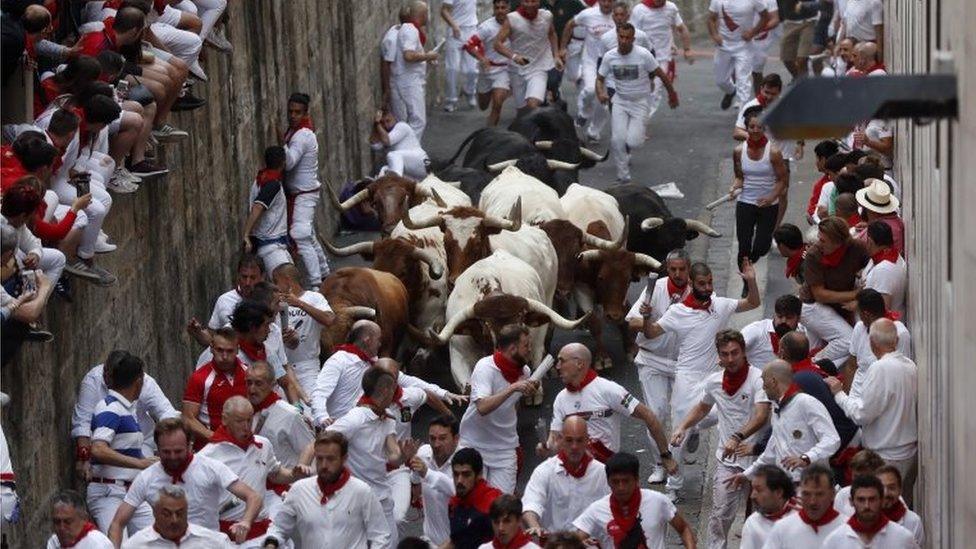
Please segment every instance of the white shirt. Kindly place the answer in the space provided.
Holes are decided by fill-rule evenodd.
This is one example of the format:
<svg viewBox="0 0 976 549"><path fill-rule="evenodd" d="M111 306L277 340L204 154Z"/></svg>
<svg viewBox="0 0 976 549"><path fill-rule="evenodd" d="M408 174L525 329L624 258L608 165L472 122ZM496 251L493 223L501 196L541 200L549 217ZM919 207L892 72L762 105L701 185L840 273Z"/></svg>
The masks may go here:
<svg viewBox="0 0 976 549"><path fill-rule="evenodd" d="M731 467L746 468L754 459L750 456L744 456L733 459L723 459L723 449L721 445L735 433L744 427L752 415L756 404L770 402L763 389L762 372L758 368L747 366L748 370L746 380L738 390L731 396L726 393L722 386L724 372L719 372L709 375L702 383L703 396L701 401L714 407L718 417L718 436L715 455L719 462ZM758 432L745 439L749 442L755 442Z"/></svg>
<svg viewBox="0 0 976 549"><path fill-rule="evenodd" d="M506 70L509 63L508 59L494 49L495 40L502 26L493 16L479 23L476 32L483 44L485 50L484 54L489 61L491 65L485 73L490 74Z"/></svg>
<svg viewBox="0 0 976 549"><path fill-rule="evenodd" d="M563 423L567 417L576 416L583 418L587 423L589 435L592 440L601 442L614 453L620 449L620 425L622 417L630 417L641 403L622 386L608 379L598 376L579 391L571 392L566 387L558 393L552 405L553 415L550 431L561 432Z"/></svg>
<svg viewBox="0 0 976 549"><path fill-rule="evenodd" d="M487 415L479 414L476 403L481 399L498 393L510 385L494 362L493 357L489 355L479 360L475 365L470 378L470 401L460 423L460 446L474 448L483 454L501 450L512 450L520 446L518 438L516 405L521 397L521 393L516 392L511 395L497 408ZM521 379L527 377L531 371L525 365Z"/></svg>
<svg viewBox="0 0 976 549"><path fill-rule="evenodd" d="M288 194L295 194L319 189L320 185L318 179L318 145L316 136L313 130L303 127L294 132L284 145L286 153L285 172L285 189Z"/></svg>
<svg viewBox="0 0 976 549"><path fill-rule="evenodd" d="M874 289L880 293L890 295L890 309L904 315L906 310L904 305L907 286L907 264L900 254L896 262L884 261L876 264L873 260L869 261L862 274L864 278L864 287Z"/></svg>
<svg viewBox="0 0 976 549"><path fill-rule="evenodd" d="M212 548L223 549L229 549L236 547L224 533L207 529L194 524L190 523L184 536L180 539L178 545L161 537L159 533L151 526L144 528L121 544L123 549L208 549Z"/></svg>
<svg viewBox="0 0 976 549"><path fill-rule="evenodd" d="M859 320L852 331L848 354L856 359L857 366L849 393L850 397L860 398L863 392L865 380L870 368L877 360L870 346L869 327L867 327ZM911 357L911 338L907 329L901 321L894 321L898 335L898 351L907 357Z"/></svg>
<svg viewBox="0 0 976 549"><path fill-rule="evenodd" d="M865 41L877 41L874 25L882 25L884 21L883 12L883 5L881 0L847 0L845 8L842 14L842 21L844 28L844 36L855 38L858 42Z"/></svg>
<svg viewBox="0 0 976 549"><path fill-rule="evenodd" d="M330 418L339 418L355 406L362 393L361 383L363 374L372 364L362 360L356 355L340 349L327 359L323 365L318 375L315 388L311 396L314 418L317 423L321 423Z"/></svg>
<svg viewBox="0 0 976 549"><path fill-rule="evenodd" d="M746 357L750 365L760 369L777 357L772 345L771 334L775 332L772 319L762 319L748 324L740 330L746 344ZM822 346L823 342L816 336L808 332L802 324L798 324L796 331L805 334L808 339L811 350L812 349Z"/></svg>
<svg viewBox="0 0 976 549"><path fill-rule="evenodd" d="M873 364L865 377L863 390L860 398L852 398L842 392L835 394L835 401L853 421L861 426L862 446L874 450L885 460L903 460L912 457L916 453L918 436L917 415L917 365L896 350L885 355Z"/></svg>
<svg viewBox="0 0 976 549"><path fill-rule="evenodd" d="M642 330L638 330L636 341L638 352L635 358L635 363L640 366L647 366L664 373L673 375L678 351L677 339L674 333L666 332L653 339L645 337ZM671 306L685 298L691 290L690 283L679 293L670 296L668 289L668 277L656 279L652 292L650 304L652 308L650 318L651 322L656 322ZM626 316L624 320L643 320L640 310L640 306L647 301L647 289L646 285Z"/></svg>
<svg viewBox="0 0 976 549"><path fill-rule="evenodd" d="M311 549L320 547L326 539L329 546L345 549L365 549L369 546L376 547L387 547L390 537L384 513L379 501L365 482L353 477L322 505L321 500L323 494L317 483L317 476L296 481L285 497L268 532L268 536L273 536L280 541L291 538L297 549Z"/></svg>
<svg viewBox="0 0 976 549"><path fill-rule="evenodd" d="M766 10L765 0L711 0L708 10L718 15L718 25L723 44L720 48L727 49L731 46L740 46L746 43L742 37L743 32L754 27L757 15Z"/></svg>
<svg viewBox="0 0 976 549"><path fill-rule="evenodd" d="M610 101L615 102L622 100L636 102L647 102L652 91L651 82L652 75L659 67L658 62L650 51L640 46L634 45L629 53L623 54L616 48L609 51L604 55L597 73L605 78L612 76L614 87L616 92Z"/></svg>
<svg viewBox="0 0 976 549"><path fill-rule="evenodd" d="M817 548L821 547L824 541L832 532L845 523L848 517L840 513L833 521L818 527L815 532L814 527L804 522L798 513L793 513L776 523L767 535L763 549L784 549Z"/></svg>
<svg viewBox="0 0 976 549"><path fill-rule="evenodd" d="M913 538L918 546L920 547L924 546L924 528L923 523L919 515L910 509L906 509L906 513L898 523L900 525L908 530L913 534Z"/></svg>
<svg viewBox="0 0 976 549"><path fill-rule="evenodd" d="M260 186L256 179L249 190L249 206L260 204L264 209L251 231L250 236L265 240L279 239L288 235L287 201L282 181L269 181Z"/></svg>
<svg viewBox="0 0 976 549"><path fill-rule="evenodd" d="M725 328L738 306L738 300L729 298L719 297L712 295L710 310L706 311L693 309L681 303L676 304L668 309L656 323L665 331L675 334L678 341L678 356L676 362L676 371L707 373L717 371L718 356L715 346L715 335Z"/></svg>
<svg viewBox="0 0 976 549"><path fill-rule="evenodd" d="M673 519L677 512L675 505L662 493L647 489L641 489L641 497L639 517L647 542L648 549L664 549L668 523ZM607 526L613 518L610 507L610 494L591 504L580 516L573 521L573 527L582 531L597 539L602 547L614 547L613 541L607 530Z"/></svg>
<svg viewBox="0 0 976 549"><path fill-rule="evenodd" d="M675 27L684 24L678 8L673 2L668 1L660 8L651 8L639 1L633 8L630 17L630 21L638 30L646 33L651 45L651 49L660 63L668 62L672 58L671 50L673 43L673 35Z"/></svg>
<svg viewBox="0 0 976 549"><path fill-rule="evenodd" d="M522 545L520 549L543 549L538 545L531 541L530 541ZM495 546L493 541L479 545L478 549L494 549Z"/></svg>
<svg viewBox="0 0 976 549"><path fill-rule="evenodd" d="M214 530L219 530L218 514L221 502L227 489L238 480L238 476L224 464L205 456L195 455L183 475L182 482L174 483L184 489L188 503L188 519L191 523ZM123 501L136 509L164 486L174 484L171 475L164 470L161 463L157 462L137 475L125 496Z"/></svg>
<svg viewBox="0 0 976 549"><path fill-rule="evenodd" d="M477 0L442 0L442 5L447 5L452 7L451 16L459 27L473 27L478 24L477 17Z"/></svg>
<svg viewBox="0 0 976 549"><path fill-rule="evenodd" d="M298 345L294 350L284 346L284 352L289 363L294 364L312 361L318 362L320 351L320 340L322 325L300 307L288 306L288 326L296 331L299 341ZM317 309L331 312L332 310L326 298L321 293L314 291L305 291L298 299Z"/></svg>
<svg viewBox="0 0 976 549"><path fill-rule="evenodd" d="M417 377L401 372L397 379L398 384L403 388L412 387L416 387L433 394L442 399L449 393L446 389Z"/></svg>
<svg viewBox="0 0 976 549"><path fill-rule="evenodd" d="M225 465L239 477L239 479L260 495L265 493L268 476L279 470L280 464L275 456L273 447L268 439L256 434L254 444L249 445L245 451L232 442L208 443L197 455L208 457ZM224 500L233 499L233 506L229 508L226 504L221 505L221 520L225 520L235 522L243 518L245 509L244 502L231 497ZM262 508L258 516L258 520L267 518L267 510Z"/></svg>
<svg viewBox="0 0 976 549"><path fill-rule="evenodd" d="M584 32L583 58L595 63L602 53L601 38L605 32L615 32L616 26L612 18L612 12L604 14L598 4L581 11L574 16L573 21L575 25L582 28Z"/></svg>
<svg viewBox="0 0 976 549"><path fill-rule="evenodd" d="M422 84L426 77L426 61L407 62L403 54L408 51L423 51L425 47L421 44L418 30L412 23L401 25L397 38L396 53L393 71L398 83L411 84Z"/></svg>
<svg viewBox="0 0 976 549"><path fill-rule="evenodd" d="M823 549L861 549L865 548L892 549L916 549L917 545L911 532L900 525L889 521L882 529L875 534L869 545L863 543L858 535L848 523L844 523L830 534L825 540L822 546Z"/></svg>
<svg viewBox="0 0 976 549"><path fill-rule="evenodd" d="M771 415L772 433L766 448L744 472L750 478L759 466L765 464L779 465L782 459L789 456L798 457L805 454L812 462L825 461L839 449L840 438L824 405L815 398L804 393L796 393L784 408L774 405L774 410ZM788 472L795 483L799 481L802 470L798 468Z"/></svg>
<svg viewBox="0 0 976 549"><path fill-rule="evenodd" d="M392 64L396 60L397 42L398 35L401 25L399 24L394 24L384 34L380 45L381 57L382 61Z"/></svg>
<svg viewBox="0 0 976 549"><path fill-rule="evenodd" d="M74 549L114 549L114 545L106 535L97 530L92 530L85 535L82 539L70 547ZM47 549L59 549L63 547L57 538L56 534L52 534L46 545Z"/></svg>
<svg viewBox="0 0 976 549"><path fill-rule="evenodd" d="M608 52L618 47L618 38L616 29L612 29L604 33L600 38L600 49L598 57L603 57ZM647 34L642 30L635 28L635 36L634 45L643 47L654 53L653 46Z"/></svg>
<svg viewBox="0 0 976 549"><path fill-rule="evenodd" d="M403 440L411 438L411 434L412 420L416 414L419 408L427 402L427 393L423 390L417 387L402 387L402 395L399 403L395 402L390 405L387 409L387 414L395 420L395 433L398 440Z"/></svg>
<svg viewBox="0 0 976 549"><path fill-rule="evenodd" d="M385 450L386 439L390 435L395 435L395 421L386 417L381 418L369 408L365 406L356 406L327 428L327 430L342 433L349 441L347 464L353 475L368 483L380 501L391 498L391 490L387 480L387 460Z"/></svg>
<svg viewBox="0 0 976 549"><path fill-rule="evenodd" d="M314 439L314 433L299 411L285 400L279 400L264 410L255 413L253 423L255 434L260 435L270 440L276 458L284 467L293 467L297 465L300 454Z"/></svg>
<svg viewBox="0 0 976 549"><path fill-rule="evenodd" d="M774 526L780 521L798 512L794 510L790 510L782 517L776 521L771 520L761 513L757 511L752 513L745 521L742 528L741 536L740 549L762 549L766 539Z"/></svg>
<svg viewBox="0 0 976 549"><path fill-rule="evenodd" d="M388 133L390 143L389 150L394 151L419 150L423 151L421 144L412 128L405 122L401 122L396 123L392 129Z"/></svg>
<svg viewBox="0 0 976 549"><path fill-rule="evenodd" d="M539 464L532 473L522 496L523 512L535 512L545 530L552 532L569 530L574 519L579 516L589 505L610 493L606 477L604 465L595 459L591 460L583 477L578 479L568 474L558 456L553 456Z"/></svg>
<svg viewBox="0 0 976 549"><path fill-rule="evenodd" d="M553 16L550 11L540 8L535 20L529 21L516 11L512 11L507 15L509 24L511 28L510 39L510 47L514 53L518 54L528 59L529 63L523 66L514 65L520 75L524 76L538 72L545 72L555 67L551 44L549 40L549 30L552 25Z"/></svg>
<svg viewBox="0 0 976 549"><path fill-rule="evenodd" d="M155 447L153 436L156 420L179 417L179 413L163 392L154 378L147 373L144 377L143 386L136 403L136 418L144 436L143 451L145 455L155 455ZM91 420L95 406L107 396L109 390L104 381L104 365L100 364L93 367L83 378L72 416L71 438L91 437Z"/></svg>
<svg viewBox="0 0 976 549"><path fill-rule="evenodd" d="M449 500L454 494L451 462L453 455L448 457L442 465L438 465L433 455L433 450L429 444L425 444L418 449L417 456L426 463L428 470L427 474L420 482L424 509L423 532L436 547L450 540L450 521L448 511Z"/></svg>
<svg viewBox="0 0 976 549"><path fill-rule="evenodd" d="M793 161L796 157L796 141L788 139L783 140L775 139L771 133L767 131L766 135L769 141L777 145L784 159ZM736 129L746 130L745 117L745 112L752 108L760 105L759 100L755 97L744 104L740 109L738 113L735 125Z"/></svg>
<svg viewBox="0 0 976 549"><path fill-rule="evenodd" d="M216 301L208 325L211 330L216 330L230 324L230 320L237 305L243 301L244 297L235 288L220 295Z"/></svg>

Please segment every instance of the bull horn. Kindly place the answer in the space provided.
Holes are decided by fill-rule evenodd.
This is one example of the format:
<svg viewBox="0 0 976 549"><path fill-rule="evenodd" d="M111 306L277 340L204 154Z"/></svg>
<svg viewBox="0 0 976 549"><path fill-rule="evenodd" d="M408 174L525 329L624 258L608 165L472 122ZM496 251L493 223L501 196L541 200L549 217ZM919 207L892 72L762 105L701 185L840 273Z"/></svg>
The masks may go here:
<svg viewBox="0 0 976 549"><path fill-rule="evenodd" d="M356 243L345 247L336 247L330 240L323 240L323 243L326 248L332 255L342 257L350 256L358 254L373 254L374 241L368 241Z"/></svg>
<svg viewBox="0 0 976 549"><path fill-rule="evenodd" d="M635 264L640 265L646 266L652 270L657 270L661 267L661 263L649 255L641 253L635 253Z"/></svg>
<svg viewBox="0 0 976 549"><path fill-rule="evenodd" d="M602 161L606 159L606 157L600 155L594 151L584 147L580 146L579 149L582 156L587 159L595 161Z"/></svg>
<svg viewBox="0 0 976 549"><path fill-rule="evenodd" d="M549 140L541 140L534 143L536 149L543 150L551 150L553 146L553 141Z"/></svg>
<svg viewBox="0 0 976 549"><path fill-rule="evenodd" d="M409 208L405 208L403 211L402 222L407 229L414 230L419 230L433 227L439 224L441 220L440 214L436 214L416 222L412 219L409 212Z"/></svg>
<svg viewBox="0 0 976 549"><path fill-rule="evenodd" d="M579 253L577 257L578 261L585 262L590 261L598 259L600 254L600 250L586 250Z"/></svg>
<svg viewBox="0 0 976 549"><path fill-rule="evenodd" d="M582 238L584 243L590 246L603 250L611 251L617 249L614 242L583 232Z"/></svg>
<svg viewBox="0 0 976 549"><path fill-rule="evenodd" d="M685 219L688 228L702 234L712 237L721 237L721 234L706 224L696 219Z"/></svg>
<svg viewBox="0 0 976 549"><path fill-rule="evenodd" d="M567 319L543 303L532 299L526 299L528 310L540 314L546 315L554 326L566 330L571 330L575 328L587 319L589 313L575 321Z"/></svg>
<svg viewBox="0 0 976 549"><path fill-rule="evenodd" d="M472 304L452 316L447 322L442 330L438 333L434 332L432 328L430 331L430 337L441 344L446 344L455 331L462 323L475 316L475 306Z"/></svg>
<svg viewBox="0 0 976 549"><path fill-rule="evenodd" d="M516 158L508 160L487 165L487 169L492 172L499 172L503 170L508 167L516 165L518 161Z"/></svg>
<svg viewBox="0 0 976 549"><path fill-rule="evenodd" d="M650 231L663 225L664 223L664 219L659 217L648 217L642 221L641 226L642 231Z"/></svg>
<svg viewBox="0 0 976 549"><path fill-rule="evenodd" d="M438 207L443 208L447 208L448 206L447 204L435 189L431 187L430 192L432 200L436 203Z"/></svg>
<svg viewBox="0 0 976 549"><path fill-rule="evenodd" d="M363 319L372 320L376 318L376 311L374 308L363 306L348 306L341 309L341 312L355 320L361 320Z"/></svg>
<svg viewBox="0 0 976 549"><path fill-rule="evenodd" d="M521 212L522 212L521 203L522 205L521 197L518 197L516 201L513 205L506 219L492 216L485 216L484 224L488 226L510 231L516 231L520 230L522 222Z"/></svg>
<svg viewBox="0 0 976 549"><path fill-rule="evenodd" d="M440 279L443 274L443 267L440 261L430 250L414 246L411 252L411 257L419 261L423 262L427 265L430 278L435 280Z"/></svg>
<svg viewBox="0 0 976 549"><path fill-rule="evenodd" d="M329 191L331 200L336 208L343 212L347 211L370 197L370 189L365 189L361 190L351 197L344 201L340 202L338 197L333 189L329 185Z"/></svg>
<svg viewBox="0 0 976 549"><path fill-rule="evenodd" d="M578 168L579 164L577 163L570 163L562 161L547 159L546 162L548 167L552 170L573 170Z"/></svg>
<svg viewBox="0 0 976 549"><path fill-rule="evenodd" d="M409 323L408 322L407 327L408 334L415 340L423 345L430 346L440 345L440 342L431 338L430 335L424 332L419 328Z"/></svg>

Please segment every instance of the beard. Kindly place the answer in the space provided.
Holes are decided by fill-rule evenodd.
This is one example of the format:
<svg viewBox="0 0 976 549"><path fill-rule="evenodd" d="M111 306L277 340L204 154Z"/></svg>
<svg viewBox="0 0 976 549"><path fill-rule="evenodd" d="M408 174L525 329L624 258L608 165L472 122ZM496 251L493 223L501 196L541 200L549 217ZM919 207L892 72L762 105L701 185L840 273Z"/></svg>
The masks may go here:
<svg viewBox="0 0 976 549"><path fill-rule="evenodd" d="M699 292L696 288L692 287L692 294L697 301L704 303L709 302L711 298L711 292Z"/></svg>
<svg viewBox="0 0 976 549"><path fill-rule="evenodd" d="M774 326L774 330L776 334L780 337L784 336L795 329L786 323L780 323L775 325Z"/></svg>

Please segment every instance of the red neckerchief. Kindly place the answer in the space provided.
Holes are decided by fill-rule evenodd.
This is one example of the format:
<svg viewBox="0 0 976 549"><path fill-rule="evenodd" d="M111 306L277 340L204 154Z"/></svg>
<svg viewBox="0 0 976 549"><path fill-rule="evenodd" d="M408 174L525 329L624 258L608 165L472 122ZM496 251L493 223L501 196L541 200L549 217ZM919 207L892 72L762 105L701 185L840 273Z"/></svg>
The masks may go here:
<svg viewBox="0 0 976 549"><path fill-rule="evenodd" d="M669 276L667 279L667 291L672 303L676 301L682 297L684 293L688 288L687 281L683 286L679 286L673 282Z"/></svg>
<svg viewBox="0 0 976 549"><path fill-rule="evenodd" d="M769 520L775 522L787 515L791 511L796 510L799 506L795 500L791 497L784 505L781 510L774 513L768 514L763 514L764 517Z"/></svg>
<svg viewBox="0 0 976 549"><path fill-rule="evenodd" d="M886 66L882 62L877 62L867 69L866 74L870 74L876 70L880 70L886 73L888 72Z"/></svg>
<svg viewBox="0 0 976 549"><path fill-rule="evenodd" d="M91 135L86 119L84 109L79 106L71 107L69 110L78 116L79 120L78 133L79 145L79 149L83 148L88 145Z"/></svg>
<svg viewBox="0 0 976 549"><path fill-rule="evenodd" d="M362 406L368 407L375 412L375 411L380 409L377 403L369 396L364 395L357 401L357 405ZM377 416L382 416L382 412L377 412Z"/></svg>
<svg viewBox="0 0 976 549"><path fill-rule="evenodd" d="M891 320L892 322L900 320L901 316L900 312L890 310L886 310L884 314L884 318Z"/></svg>
<svg viewBox="0 0 976 549"><path fill-rule="evenodd" d="M530 535L520 529L510 542L506 544L499 541L496 535L492 540L492 549L518 549L532 542L532 539Z"/></svg>
<svg viewBox="0 0 976 549"><path fill-rule="evenodd" d="M397 405L402 407L401 401L403 394L403 390L399 383L396 387L393 399L393 402Z"/></svg>
<svg viewBox="0 0 976 549"><path fill-rule="evenodd" d="M827 377L827 373L813 363L811 358L808 357L801 361L791 364L791 367L794 374L804 371L809 371L814 372L823 377Z"/></svg>
<svg viewBox="0 0 976 549"><path fill-rule="evenodd" d="M686 306L694 310L710 311L711 301L710 299L703 302L699 301L692 292L688 294L682 302Z"/></svg>
<svg viewBox="0 0 976 549"><path fill-rule="evenodd" d="M520 5L516 11L524 18L530 21L534 21L539 13L538 8L533 15L529 15L524 7Z"/></svg>
<svg viewBox="0 0 976 549"><path fill-rule="evenodd" d="M659 9L664 6L663 5L659 7L654 5L654 0L642 0L642 2L647 8L654 9Z"/></svg>
<svg viewBox="0 0 976 549"><path fill-rule="evenodd" d="M578 385L570 384L566 384L566 389L571 393L578 393L585 387L598 377L596 371L590 368L584 377Z"/></svg>
<svg viewBox="0 0 976 549"><path fill-rule="evenodd" d="M609 499L612 518L610 522L607 526L608 533L613 539L615 546L619 546L625 537L634 527L638 521L640 508L641 496L641 491L638 486L626 504L626 512L623 506L611 495ZM646 547L643 543L637 547Z"/></svg>
<svg viewBox="0 0 976 549"><path fill-rule="evenodd" d="M735 31L740 27L727 13L723 6L722 11L722 17L725 24L730 31Z"/></svg>
<svg viewBox="0 0 976 549"><path fill-rule="evenodd" d="M807 250L807 246L805 244L801 249L787 258L787 261L785 274L787 278L793 278L798 272Z"/></svg>
<svg viewBox="0 0 976 549"><path fill-rule="evenodd" d="M217 428L210 440L211 443L229 442L237 446L243 451L247 451L248 447L253 445L260 449L263 445L256 440L252 433L251 438L245 441L240 441L235 438L227 431L225 426L223 425Z"/></svg>
<svg viewBox="0 0 976 549"><path fill-rule="evenodd" d="M574 468L569 465L568 461L568 457L565 452L561 451L557 454L562 466L571 477L578 479L582 478L586 472L589 464L593 459L593 457L585 451L579 464Z"/></svg>
<svg viewBox="0 0 976 549"><path fill-rule="evenodd" d="M753 139L751 136L747 138L746 142L748 146L755 148L764 148L768 142L768 138L763 134L762 137L758 139Z"/></svg>
<svg viewBox="0 0 976 549"><path fill-rule="evenodd" d="M769 331L769 336L771 345L774 355L778 356L780 336L774 331Z"/></svg>
<svg viewBox="0 0 976 549"><path fill-rule="evenodd" d="M812 519L802 507L799 511L799 515L802 521L813 528L814 532L818 534L818 528L831 522L839 516L839 512L832 507L827 510L821 518L817 520Z"/></svg>
<svg viewBox="0 0 976 549"><path fill-rule="evenodd" d="M414 26L418 33L420 42L423 47L426 43L426 35L422 28L415 22L411 21L410 24Z"/></svg>
<svg viewBox="0 0 976 549"><path fill-rule="evenodd" d="M503 493L496 488L488 484L483 478L479 478L469 492L462 499L456 496L452 496L449 501L449 509L452 510L458 507L462 507L475 508L479 513L487 514L492 502Z"/></svg>
<svg viewBox="0 0 976 549"><path fill-rule="evenodd" d="M730 396L735 395L745 382L748 376L750 365L746 362L743 368L742 367L738 373L730 374L727 368L723 371L722 382L723 391Z"/></svg>
<svg viewBox="0 0 976 549"><path fill-rule="evenodd" d="M523 373L523 367L520 365L509 359L499 351L495 351L493 354L493 359L496 366L498 367L506 381L511 384L517 382Z"/></svg>
<svg viewBox="0 0 976 549"><path fill-rule="evenodd" d="M83 526L77 537L70 543L61 547L69 548L74 547L84 538L91 532L97 530L97 526L91 522L86 522Z"/></svg>
<svg viewBox="0 0 976 549"><path fill-rule="evenodd" d="M335 348L335 351L344 351L348 353L356 355L361 360L370 364L373 364L375 361L372 357L368 356L365 352L356 345L354 344L349 343L345 344L339 345Z"/></svg>
<svg viewBox="0 0 976 549"><path fill-rule="evenodd" d="M855 68L850 68L852 69L849 69L845 76L850 77L856 78L865 77L867 74L864 72L862 72Z"/></svg>
<svg viewBox="0 0 976 549"><path fill-rule="evenodd" d="M779 400L778 406L776 412L777 414L781 413L782 409L788 404L797 393L801 392L799 387L795 382L790 385L782 396Z"/></svg>
<svg viewBox="0 0 976 549"><path fill-rule="evenodd" d="M759 106L763 107L764 109L768 104L769 102L765 95L761 92L760 93L756 95L756 100Z"/></svg>
<svg viewBox="0 0 976 549"><path fill-rule="evenodd" d="M273 391L268 394L269 395L255 407L255 412L259 412L269 408L277 402L281 398Z"/></svg>
<svg viewBox="0 0 976 549"><path fill-rule="evenodd" d="M848 244L842 245L832 252L828 254L821 253L820 263L826 267L837 267L841 262L848 249Z"/></svg>
<svg viewBox="0 0 976 549"><path fill-rule="evenodd" d="M294 126L290 126L284 137L284 141L286 144L289 143L291 138L301 129L306 128L313 132L316 131L310 117L306 116L299 120L298 124Z"/></svg>
<svg viewBox="0 0 976 549"><path fill-rule="evenodd" d="M854 213L846 219L847 223L848 223L849 227L854 227L858 225L862 221L860 215L856 213Z"/></svg>
<svg viewBox="0 0 976 549"><path fill-rule="evenodd" d="M322 492L322 496L320 502L322 505L326 504L329 499L347 483L351 475L349 469L344 467L342 472L337 480L331 483L324 483L320 477L317 477L317 482L319 487Z"/></svg>
<svg viewBox="0 0 976 549"><path fill-rule="evenodd" d="M280 169L272 169L267 168L259 170L256 179L258 187L262 187L267 183L273 181L281 181L283 177L283 171Z"/></svg>
<svg viewBox="0 0 976 549"><path fill-rule="evenodd" d="M253 362L258 360L263 361L267 361L267 353L263 343L257 344L249 342L243 339L239 339L239 346L241 350L249 360Z"/></svg>
<svg viewBox="0 0 976 549"><path fill-rule="evenodd" d="M903 519L907 512L907 508L903 502L899 499L893 507L887 510L882 510L885 517L892 522L899 523Z"/></svg>
<svg viewBox="0 0 976 549"><path fill-rule="evenodd" d="M894 264L896 264L900 255L897 249L890 247L884 249L873 255L871 257L875 265L877 265L884 261L888 261Z"/></svg>
<svg viewBox="0 0 976 549"><path fill-rule="evenodd" d="M865 525L858 520L856 515L852 515L847 522L856 533L862 534L866 534L870 536L874 536L890 522L888 518L883 512L877 521L872 525Z"/></svg>
<svg viewBox="0 0 976 549"><path fill-rule="evenodd" d="M188 451L188 457L178 469L174 471L170 471L164 468L164 471L171 476L172 484L176 484L185 482L183 476L186 471L190 465L193 459L193 455L192 451Z"/></svg>

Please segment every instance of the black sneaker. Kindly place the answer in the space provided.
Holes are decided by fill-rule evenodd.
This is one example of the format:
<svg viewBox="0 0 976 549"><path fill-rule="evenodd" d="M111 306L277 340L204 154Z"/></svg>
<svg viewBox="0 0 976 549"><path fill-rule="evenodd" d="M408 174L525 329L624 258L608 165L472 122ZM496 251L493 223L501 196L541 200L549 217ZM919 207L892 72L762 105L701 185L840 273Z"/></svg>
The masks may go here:
<svg viewBox="0 0 976 549"><path fill-rule="evenodd" d="M133 174L142 178L165 174L169 172L168 168L163 165L157 164L147 159L145 159L129 167L129 171Z"/></svg>
<svg viewBox="0 0 976 549"><path fill-rule="evenodd" d="M734 93L730 94L725 94L721 102L720 106L722 110L727 110L731 106L732 102L735 97Z"/></svg>
<svg viewBox="0 0 976 549"><path fill-rule="evenodd" d="M204 99L198 98L188 93L176 100L171 110L175 112L189 111L197 109L204 106L208 102Z"/></svg>
<svg viewBox="0 0 976 549"><path fill-rule="evenodd" d="M61 276L54 288L55 292L60 298L69 303L73 303L73 299L70 281L68 277Z"/></svg>

